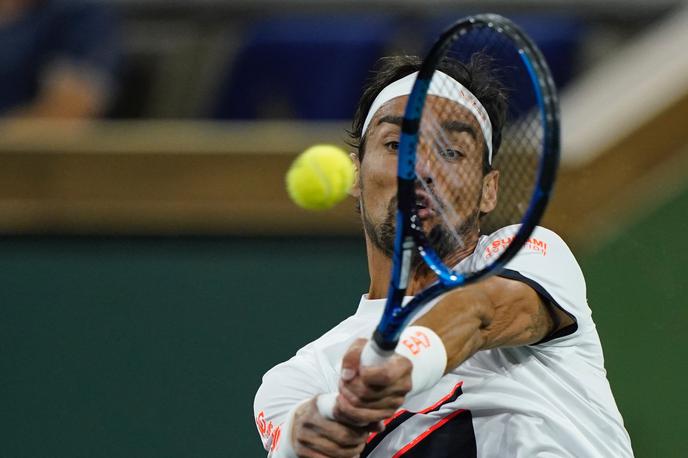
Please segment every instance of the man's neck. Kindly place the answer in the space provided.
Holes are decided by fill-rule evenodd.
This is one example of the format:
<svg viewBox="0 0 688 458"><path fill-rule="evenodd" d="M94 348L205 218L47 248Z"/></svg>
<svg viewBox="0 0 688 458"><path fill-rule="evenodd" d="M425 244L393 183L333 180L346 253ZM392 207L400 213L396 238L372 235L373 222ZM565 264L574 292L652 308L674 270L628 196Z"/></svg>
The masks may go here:
<svg viewBox="0 0 688 458"><path fill-rule="evenodd" d="M366 245L368 264L370 279L370 285L368 295L368 299L377 299L386 298L391 278L392 260L371 242L366 235Z"/></svg>
<svg viewBox="0 0 688 458"><path fill-rule="evenodd" d="M377 299L386 298L388 291L391 278L392 262L391 258L373 244L367 236L366 238L366 244L370 281L370 285L368 295L368 299ZM414 295L421 291L437 280L437 278L432 271L424 265L413 273L407 289L407 295ZM449 258L445 260L446 265L453 267L473 253L477 244L480 235L476 233L475 236L466 241L463 248L457 251Z"/></svg>

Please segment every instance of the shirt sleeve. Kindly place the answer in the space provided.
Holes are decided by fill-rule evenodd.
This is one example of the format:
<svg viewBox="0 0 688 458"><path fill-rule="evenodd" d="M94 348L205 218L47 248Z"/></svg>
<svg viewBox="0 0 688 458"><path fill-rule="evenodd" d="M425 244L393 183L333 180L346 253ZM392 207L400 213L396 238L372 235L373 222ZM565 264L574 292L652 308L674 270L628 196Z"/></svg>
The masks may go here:
<svg viewBox="0 0 688 458"><path fill-rule="evenodd" d="M571 317L574 323L547 336L535 345L555 345L559 346L575 344L577 337L594 327L591 316L591 312L587 302L585 280L579 265L571 251L562 239L554 232L542 227L536 227L528 240L514 258L509 261L499 276L523 282L535 290L550 306L558 308ZM502 228L480 242L477 253L481 262L490 262L508 246L519 227L519 225Z"/></svg>
<svg viewBox="0 0 688 458"><path fill-rule="evenodd" d="M254 399L254 413L256 425L265 450L272 453L280 446L280 442L286 435L282 429L292 409L302 402L315 396L329 391L325 378L320 368L314 349L314 344L310 344L298 351L296 355L284 363L279 364L268 371L263 377L262 383Z"/></svg>

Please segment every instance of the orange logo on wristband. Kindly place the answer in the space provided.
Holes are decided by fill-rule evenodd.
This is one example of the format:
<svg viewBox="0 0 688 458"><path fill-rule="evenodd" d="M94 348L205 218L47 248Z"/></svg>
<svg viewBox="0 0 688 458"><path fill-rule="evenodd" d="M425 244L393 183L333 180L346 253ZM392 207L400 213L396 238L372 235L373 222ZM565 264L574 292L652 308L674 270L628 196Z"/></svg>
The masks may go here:
<svg viewBox="0 0 688 458"><path fill-rule="evenodd" d="M430 347L431 345L430 341L427 335L423 332L418 330L413 334L402 340L401 343L409 349L409 350L414 356L419 354L422 350Z"/></svg>

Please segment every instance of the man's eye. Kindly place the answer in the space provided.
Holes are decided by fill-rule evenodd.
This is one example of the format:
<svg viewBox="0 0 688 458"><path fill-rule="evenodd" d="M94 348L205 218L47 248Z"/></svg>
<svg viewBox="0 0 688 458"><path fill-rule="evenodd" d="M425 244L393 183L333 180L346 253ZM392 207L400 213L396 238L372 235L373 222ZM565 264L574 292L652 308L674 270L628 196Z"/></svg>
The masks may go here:
<svg viewBox="0 0 688 458"><path fill-rule="evenodd" d="M399 142L397 141L391 141L386 143L385 142L385 146L388 150L397 152L399 147Z"/></svg>
<svg viewBox="0 0 688 458"><path fill-rule="evenodd" d="M455 161L460 159L464 157L464 153L460 150L456 149L445 148L441 148L439 151L439 155L443 157L446 160L451 161Z"/></svg>

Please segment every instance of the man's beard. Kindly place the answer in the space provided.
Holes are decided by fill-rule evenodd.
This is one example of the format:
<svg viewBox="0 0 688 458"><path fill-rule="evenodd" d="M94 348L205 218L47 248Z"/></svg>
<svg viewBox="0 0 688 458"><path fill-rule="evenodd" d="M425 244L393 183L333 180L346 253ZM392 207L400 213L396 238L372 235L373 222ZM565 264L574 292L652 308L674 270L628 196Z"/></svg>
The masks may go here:
<svg viewBox="0 0 688 458"><path fill-rule="evenodd" d="M429 245L445 263L457 264L462 259L452 259L460 251L464 250L469 242L479 234L479 220L480 216L479 205L476 206L471 214L456 226L453 233L443 224L437 223L428 231L424 232ZM392 259L394 252L397 200L395 196L388 204L384 220L377 225L369 219L363 201L361 201L361 212L365 231L374 246L384 253L388 257ZM414 251L411 264L415 270L424 265L420 253Z"/></svg>
<svg viewBox="0 0 688 458"><path fill-rule="evenodd" d="M364 228L366 233L375 247L382 251L387 257L392 258L394 251L395 230L396 208L396 196L389 202L384 220L380 224L376 225L369 218L363 200L361 200L361 212L363 219Z"/></svg>

